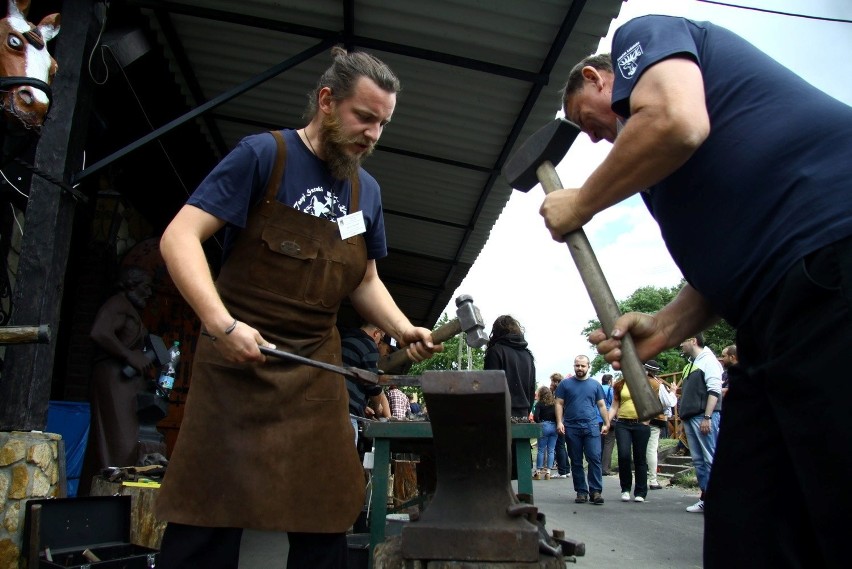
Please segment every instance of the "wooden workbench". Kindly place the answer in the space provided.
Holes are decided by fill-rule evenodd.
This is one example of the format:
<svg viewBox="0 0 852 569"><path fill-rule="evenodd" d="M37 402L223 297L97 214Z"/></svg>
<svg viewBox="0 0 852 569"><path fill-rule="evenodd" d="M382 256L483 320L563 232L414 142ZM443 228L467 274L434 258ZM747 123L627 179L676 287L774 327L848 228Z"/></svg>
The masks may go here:
<svg viewBox="0 0 852 569"><path fill-rule="evenodd" d="M372 500L370 514L370 564L372 567L372 554L376 545L384 541L387 514L388 472L391 453L419 453L432 448L432 428L429 422L417 421L401 422L372 422L365 425L364 436L373 439L375 448L374 453L374 465L372 477ZM536 439L541 436L541 425L534 423L511 424L511 434L518 476L517 489L518 494L528 494L531 502L533 496L532 473L532 461L530 445L530 439Z"/></svg>

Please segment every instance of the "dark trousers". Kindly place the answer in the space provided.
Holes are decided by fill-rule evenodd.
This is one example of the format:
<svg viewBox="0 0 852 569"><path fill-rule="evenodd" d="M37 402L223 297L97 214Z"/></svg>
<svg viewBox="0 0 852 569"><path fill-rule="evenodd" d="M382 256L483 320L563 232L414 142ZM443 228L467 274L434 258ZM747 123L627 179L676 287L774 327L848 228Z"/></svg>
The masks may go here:
<svg viewBox="0 0 852 569"><path fill-rule="evenodd" d="M570 474L570 467L565 438L564 434L559 434L557 431L557 437L555 449L555 457L558 473L561 475L566 474L564 475Z"/></svg>
<svg viewBox="0 0 852 569"><path fill-rule="evenodd" d="M633 474L631 468L631 454L636 476L634 496L647 497L647 461L646 454L648 442L650 438L650 426L642 423L621 419L616 421L615 434L617 450L620 487L622 492L630 492L633 485Z"/></svg>
<svg viewBox="0 0 852 569"><path fill-rule="evenodd" d="M612 462L612 455L615 445L616 440L615 437L615 424L613 421L606 435L601 434L602 442L602 471L603 475L607 475L611 474Z"/></svg>
<svg viewBox="0 0 852 569"><path fill-rule="evenodd" d="M242 532L242 528L211 528L168 523L163 536L158 569L237 569L239 564L239 554ZM287 569L347 569L348 561L348 548L345 534L316 534L288 532L289 552L286 562Z"/></svg>
<svg viewBox="0 0 852 569"><path fill-rule="evenodd" d="M825 528L844 526L852 515L852 502L846 494L852 475L852 409L846 404L844 375L849 369L849 351L852 344L852 238L844 239L798 261L737 331L737 346L740 365L729 371L730 388L724 400L724 411L705 504L704 566L709 569L747 565L751 568L774 567L842 567L849 563L846 541Z"/></svg>

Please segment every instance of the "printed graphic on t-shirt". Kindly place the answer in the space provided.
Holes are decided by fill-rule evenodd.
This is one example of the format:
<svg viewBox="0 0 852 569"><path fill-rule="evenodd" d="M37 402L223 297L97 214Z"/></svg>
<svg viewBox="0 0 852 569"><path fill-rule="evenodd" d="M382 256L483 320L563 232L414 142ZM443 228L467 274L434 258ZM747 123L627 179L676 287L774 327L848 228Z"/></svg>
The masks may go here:
<svg viewBox="0 0 852 569"><path fill-rule="evenodd" d="M292 205L293 208L316 217L321 217L331 220L344 216L348 213L346 206L330 191L320 186L309 189L298 199Z"/></svg>
<svg viewBox="0 0 852 569"><path fill-rule="evenodd" d="M632 79L638 69L638 59L643 54L643 50L641 44L637 42L625 51L617 60L618 66L622 76L626 79Z"/></svg>

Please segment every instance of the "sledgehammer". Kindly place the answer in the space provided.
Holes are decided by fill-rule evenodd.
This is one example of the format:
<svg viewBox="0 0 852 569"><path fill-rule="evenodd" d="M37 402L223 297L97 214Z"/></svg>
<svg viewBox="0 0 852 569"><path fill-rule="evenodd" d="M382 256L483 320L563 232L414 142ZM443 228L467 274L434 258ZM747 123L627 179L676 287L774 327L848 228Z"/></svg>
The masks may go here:
<svg viewBox="0 0 852 569"><path fill-rule="evenodd" d="M532 135L509 159L503 167L502 173L512 187L526 193L540 182L546 195L563 187L554 166L563 158L580 131L576 125L563 119L555 119ZM620 312L613 295L584 231L579 229L563 236L566 242L604 330L611 331ZM627 334L621 341L621 367L639 417L644 421L662 413L662 405L649 384L643 365L639 359L631 337Z"/></svg>

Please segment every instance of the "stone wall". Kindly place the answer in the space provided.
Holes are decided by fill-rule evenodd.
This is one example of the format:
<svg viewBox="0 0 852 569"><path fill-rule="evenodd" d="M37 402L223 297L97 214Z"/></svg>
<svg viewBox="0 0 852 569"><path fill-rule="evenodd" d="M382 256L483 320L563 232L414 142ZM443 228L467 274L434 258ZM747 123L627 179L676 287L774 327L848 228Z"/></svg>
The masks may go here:
<svg viewBox="0 0 852 569"><path fill-rule="evenodd" d="M60 492L59 451L60 435L50 433L13 431L0 433L0 569L18 569L22 554L21 547L24 528L25 501L32 498L58 497Z"/></svg>

